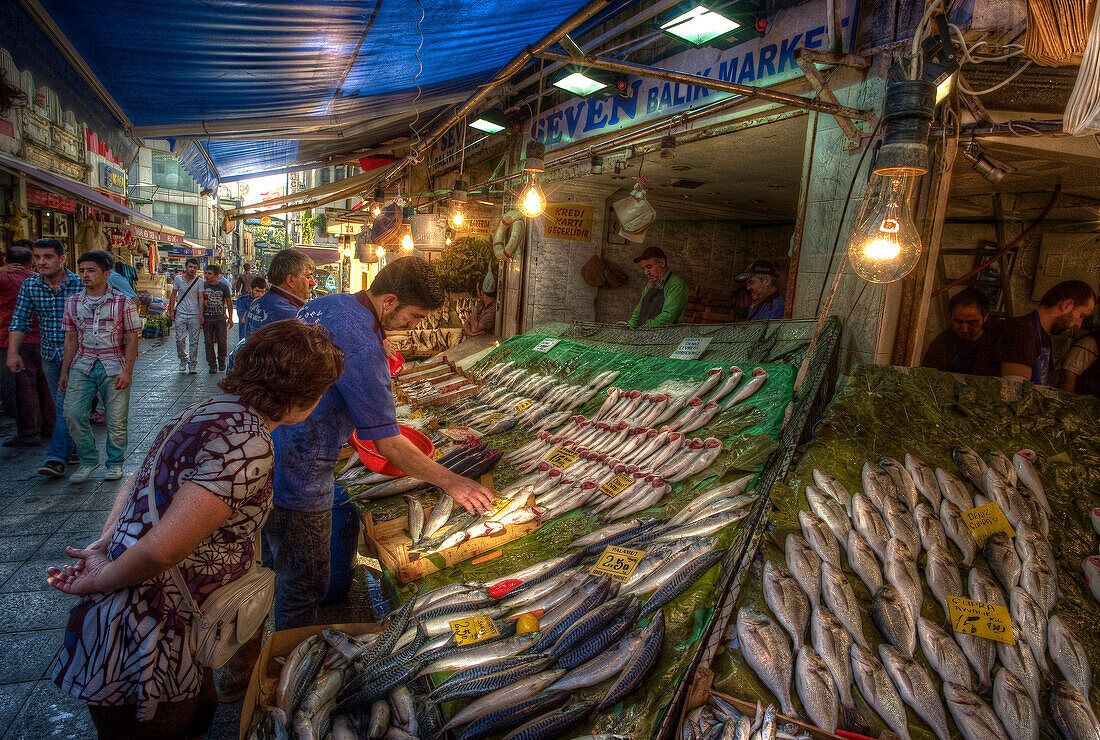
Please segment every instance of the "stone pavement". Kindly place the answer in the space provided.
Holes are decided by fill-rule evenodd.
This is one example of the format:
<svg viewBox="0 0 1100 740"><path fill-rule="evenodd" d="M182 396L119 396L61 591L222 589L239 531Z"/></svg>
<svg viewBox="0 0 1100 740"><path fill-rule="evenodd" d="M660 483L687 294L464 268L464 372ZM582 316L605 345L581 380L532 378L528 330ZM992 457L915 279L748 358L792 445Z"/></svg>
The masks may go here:
<svg viewBox="0 0 1100 740"><path fill-rule="evenodd" d="M95 738L94 728L84 704L62 692L45 677L61 642L70 607L78 600L45 584L45 566L66 563L65 547L85 545L99 536L121 481L104 482L102 467L85 484L71 484L67 480L46 479L36 473L46 449L0 449L0 568L0 740L55 738ZM223 375L209 375L201 362L199 375L179 375L174 340L141 340L131 397L128 454L123 471L127 477L138 467L163 424L188 405L218 393L217 382ZM209 739L237 738L241 703L220 705ZM365 613L365 590L356 582L350 601L328 609L333 622ZM102 454L105 428L96 426L96 434Z"/></svg>

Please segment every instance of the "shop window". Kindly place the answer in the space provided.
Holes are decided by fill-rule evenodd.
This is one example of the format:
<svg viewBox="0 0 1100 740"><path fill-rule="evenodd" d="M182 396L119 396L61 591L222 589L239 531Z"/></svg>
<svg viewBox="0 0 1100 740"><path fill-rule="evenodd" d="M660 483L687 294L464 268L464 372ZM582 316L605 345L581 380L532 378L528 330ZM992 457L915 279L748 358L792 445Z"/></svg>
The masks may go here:
<svg viewBox="0 0 1100 740"><path fill-rule="evenodd" d="M153 202L153 218L162 223L183 230L188 238L196 238L196 207L190 205L162 202Z"/></svg>
<svg viewBox="0 0 1100 740"><path fill-rule="evenodd" d="M152 152L152 183L167 189L192 193L199 193L199 185L182 166L176 156L169 154Z"/></svg>
<svg viewBox="0 0 1100 740"><path fill-rule="evenodd" d="M339 181L345 178L345 166L338 166L334 168L335 173L334 176L335 181Z"/></svg>
<svg viewBox="0 0 1100 740"><path fill-rule="evenodd" d="M331 180L331 173L328 168L320 169L320 184L325 185L330 184Z"/></svg>

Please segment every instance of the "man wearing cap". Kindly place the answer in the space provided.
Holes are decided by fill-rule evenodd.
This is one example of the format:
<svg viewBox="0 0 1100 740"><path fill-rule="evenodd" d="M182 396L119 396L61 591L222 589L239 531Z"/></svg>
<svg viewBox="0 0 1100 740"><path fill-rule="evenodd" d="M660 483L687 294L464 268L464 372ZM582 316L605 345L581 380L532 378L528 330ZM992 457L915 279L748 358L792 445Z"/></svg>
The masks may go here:
<svg viewBox="0 0 1100 740"><path fill-rule="evenodd" d="M633 261L640 265L648 281L628 323L632 328L648 328L683 323L688 297L687 285L683 279L669 271L666 256L662 249L655 247L648 247Z"/></svg>
<svg viewBox="0 0 1100 740"><path fill-rule="evenodd" d="M752 300L746 320L779 320L784 318L785 298L779 289L778 270L773 262L761 259L750 264L746 271L736 276L735 280L744 282Z"/></svg>

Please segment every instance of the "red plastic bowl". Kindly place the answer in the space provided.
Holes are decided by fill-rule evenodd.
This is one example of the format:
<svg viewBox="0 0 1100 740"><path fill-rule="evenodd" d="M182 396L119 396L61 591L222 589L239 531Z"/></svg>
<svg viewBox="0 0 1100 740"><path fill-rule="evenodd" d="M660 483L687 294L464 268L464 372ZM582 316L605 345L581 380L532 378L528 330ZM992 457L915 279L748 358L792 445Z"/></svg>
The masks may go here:
<svg viewBox="0 0 1100 740"><path fill-rule="evenodd" d="M353 432L349 439L349 443L357 453L365 466L374 472L391 476L402 476L406 474L397 467L378 452L372 440L361 440L357 437L357 433ZM427 456L431 456L434 451L434 445L427 436L416 430L403 425L398 425L401 433Z"/></svg>

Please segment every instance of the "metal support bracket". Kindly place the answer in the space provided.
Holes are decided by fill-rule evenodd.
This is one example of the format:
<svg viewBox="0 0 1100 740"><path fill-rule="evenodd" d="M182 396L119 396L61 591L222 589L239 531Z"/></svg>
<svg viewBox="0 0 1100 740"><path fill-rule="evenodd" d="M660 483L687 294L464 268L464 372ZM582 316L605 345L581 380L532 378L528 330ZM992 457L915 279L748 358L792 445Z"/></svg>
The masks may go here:
<svg viewBox="0 0 1100 740"><path fill-rule="evenodd" d="M847 66L858 69L867 69L870 65L870 60L864 57L852 54L842 54L826 51L813 50L801 47L794 51L794 59L813 88L818 91L819 97L828 102L840 105L839 101L833 92L829 89L827 81L815 65L819 64ZM860 147L862 138L869 136L874 127L870 122L864 131L859 128L854 119L838 113L830 113L837 122L846 138L845 149L854 150Z"/></svg>

